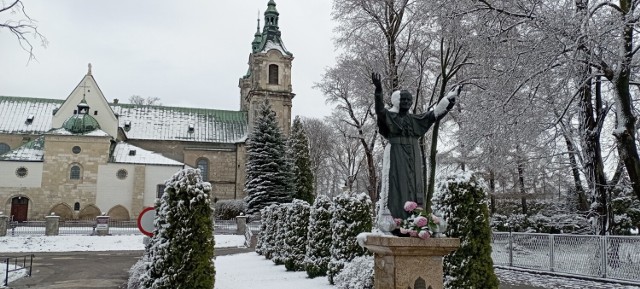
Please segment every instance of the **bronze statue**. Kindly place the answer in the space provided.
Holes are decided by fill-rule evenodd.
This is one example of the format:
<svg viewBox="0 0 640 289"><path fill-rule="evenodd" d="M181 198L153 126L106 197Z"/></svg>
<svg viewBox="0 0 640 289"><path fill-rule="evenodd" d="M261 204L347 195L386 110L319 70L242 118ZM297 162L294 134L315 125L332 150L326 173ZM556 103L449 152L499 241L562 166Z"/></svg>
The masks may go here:
<svg viewBox="0 0 640 289"><path fill-rule="evenodd" d="M375 87L375 110L377 118L377 123L380 134L389 141L384 153L381 195L382 204L387 206L393 218L399 218L406 219L410 215L404 209L405 202L412 201L421 205L425 204L422 170L423 161L421 155L418 139L425 134L434 123L443 118L453 106L461 88L460 86L454 88L436 105L434 109L422 114L410 114L409 110L413 103L412 95L406 90L394 91L391 96L392 107L388 109L384 107L382 86L379 73L372 73L372 81Z"/></svg>

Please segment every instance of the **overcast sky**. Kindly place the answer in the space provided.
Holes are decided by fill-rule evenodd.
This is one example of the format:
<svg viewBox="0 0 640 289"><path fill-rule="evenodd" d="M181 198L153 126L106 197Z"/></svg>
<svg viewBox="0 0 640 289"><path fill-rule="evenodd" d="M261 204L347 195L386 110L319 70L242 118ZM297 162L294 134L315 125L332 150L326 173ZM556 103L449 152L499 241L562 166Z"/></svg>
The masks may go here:
<svg viewBox="0 0 640 289"><path fill-rule="evenodd" d="M93 65L92 73L108 101L117 98L124 102L132 95L159 97L164 105L239 110L239 78L245 74L259 10L262 24L268 0L188 0L182 1L148 0L123 1L23 0L27 13L38 22L39 28L49 41L47 48L37 46L34 52L38 60L27 64L28 54L21 50L15 36L0 28L0 95L65 99L86 73L88 62ZM276 0L280 17L279 24L285 46L294 56L292 78L293 92L297 94L293 101L293 115L322 117L330 114L330 107L326 105L322 94L312 87L320 78L326 67L333 65L336 54L332 41L331 0ZM8 15L0 15L0 22L4 22Z"/></svg>

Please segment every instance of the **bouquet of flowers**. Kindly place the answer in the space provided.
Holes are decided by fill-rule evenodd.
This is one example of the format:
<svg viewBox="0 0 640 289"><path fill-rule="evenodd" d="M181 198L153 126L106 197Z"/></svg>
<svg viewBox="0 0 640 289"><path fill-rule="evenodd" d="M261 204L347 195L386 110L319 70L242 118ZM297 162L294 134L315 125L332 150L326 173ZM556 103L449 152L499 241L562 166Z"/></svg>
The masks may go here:
<svg viewBox="0 0 640 289"><path fill-rule="evenodd" d="M407 234L412 237L418 237L422 239L427 239L431 237L441 237L443 232L446 228L446 222L441 218L433 214L429 214L414 202L409 201L404 204L404 210L411 214L406 220L399 219L395 219L401 234Z"/></svg>

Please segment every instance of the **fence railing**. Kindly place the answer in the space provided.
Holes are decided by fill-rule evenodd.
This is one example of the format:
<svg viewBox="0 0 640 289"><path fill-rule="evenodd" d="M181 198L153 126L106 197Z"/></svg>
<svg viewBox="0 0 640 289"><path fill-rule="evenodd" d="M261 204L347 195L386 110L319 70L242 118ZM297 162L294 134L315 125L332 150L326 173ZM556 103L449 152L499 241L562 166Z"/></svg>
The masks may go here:
<svg viewBox="0 0 640 289"><path fill-rule="evenodd" d="M30 253L30 255L19 256L15 257L0 257L0 258L5 266L3 282L3 286L8 286L9 280L9 273L16 272L22 270L26 270L27 276L31 276L32 272L33 259L34 255ZM19 260L22 259L22 262Z"/></svg>
<svg viewBox="0 0 640 289"><path fill-rule="evenodd" d="M609 236L553 234L494 232L492 242L492 256L494 264L514 267L592 277L636 282L640 281L640 236Z"/></svg>
<svg viewBox="0 0 640 289"><path fill-rule="evenodd" d="M68 220L59 222L59 235L90 235L95 234L96 220ZM35 221L17 222L10 222L7 234L9 236L42 235L45 235L45 220L33 220ZM114 235L120 235L141 234L139 231L135 220L109 220L109 234Z"/></svg>

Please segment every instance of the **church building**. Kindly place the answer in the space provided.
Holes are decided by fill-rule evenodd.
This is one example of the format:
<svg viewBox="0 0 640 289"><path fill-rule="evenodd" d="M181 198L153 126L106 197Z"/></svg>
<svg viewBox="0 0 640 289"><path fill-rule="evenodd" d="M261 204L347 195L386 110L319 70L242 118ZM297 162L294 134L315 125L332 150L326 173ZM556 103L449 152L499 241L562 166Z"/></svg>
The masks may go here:
<svg viewBox="0 0 640 289"><path fill-rule="evenodd" d="M293 55L284 46L279 28L279 15L274 0L270 0L264 15L264 25L261 30L259 22L251 47L248 72L239 79L240 97L238 111L198 108L124 104L115 99L110 103L100 89L89 64L88 71L66 99L54 99L0 96L0 211L17 221L40 219L54 213L64 219L90 219L104 213L115 219L135 219L144 207L151 206L164 189L164 181L185 166L200 169L204 180L212 183L212 197L219 199L240 199L244 197L246 149L245 142L253 126L259 104L268 99L276 114L281 129L286 136L290 130L292 101L291 70Z"/></svg>

